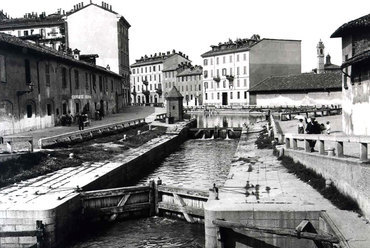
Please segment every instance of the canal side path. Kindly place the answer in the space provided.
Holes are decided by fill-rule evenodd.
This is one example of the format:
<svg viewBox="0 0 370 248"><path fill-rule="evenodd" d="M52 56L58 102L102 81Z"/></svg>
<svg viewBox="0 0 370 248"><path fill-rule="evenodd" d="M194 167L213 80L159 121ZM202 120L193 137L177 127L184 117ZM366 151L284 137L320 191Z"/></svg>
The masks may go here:
<svg viewBox="0 0 370 248"><path fill-rule="evenodd" d="M212 242L217 240L217 233L211 221L217 218L270 228L294 228L299 225L302 219L308 219L316 226L320 226L317 213L324 209L348 243L350 247L362 248L370 247L370 226L367 221L356 213L348 211L340 210L309 185L290 173L272 153L272 149L257 149L256 141L258 134L242 135L232 162L228 178L223 187L219 187L219 200L208 200L205 210L206 247L215 247ZM250 126L250 131L262 129L263 122ZM333 130L338 130L337 122L332 121ZM275 245L283 241L275 240Z"/></svg>
<svg viewBox="0 0 370 248"><path fill-rule="evenodd" d="M119 122L129 121L130 120L144 118L149 118L148 122L152 122L157 114L162 114L166 112L165 108L156 107L140 106L130 106L124 108L122 112L105 116L102 120L96 120L90 119L90 126L85 128L95 128L95 127L107 125ZM65 133L74 132L78 132L78 123L74 123L69 126L58 126L41 129L33 130L28 131L15 134L13 135L20 136L33 136L33 144L35 149L39 149L39 139L60 135ZM5 144L0 144L0 152L7 150ZM24 146L24 143L19 145ZM17 145L15 145L17 150Z"/></svg>

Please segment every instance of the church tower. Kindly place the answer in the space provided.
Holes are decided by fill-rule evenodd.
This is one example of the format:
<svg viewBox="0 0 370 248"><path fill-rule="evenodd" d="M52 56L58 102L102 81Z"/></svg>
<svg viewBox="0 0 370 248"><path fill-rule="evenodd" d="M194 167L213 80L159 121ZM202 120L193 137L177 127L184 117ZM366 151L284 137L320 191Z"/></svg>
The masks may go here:
<svg viewBox="0 0 370 248"><path fill-rule="evenodd" d="M317 46L317 56L318 60L317 73L320 74L324 72L324 49L325 47L323 43L320 38L320 40Z"/></svg>

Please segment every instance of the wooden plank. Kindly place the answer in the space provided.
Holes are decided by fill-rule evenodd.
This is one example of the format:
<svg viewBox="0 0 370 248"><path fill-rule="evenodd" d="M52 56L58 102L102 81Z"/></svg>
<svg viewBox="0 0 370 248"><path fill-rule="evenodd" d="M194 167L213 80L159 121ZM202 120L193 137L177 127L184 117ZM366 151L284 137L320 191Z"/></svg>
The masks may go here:
<svg viewBox="0 0 370 248"><path fill-rule="evenodd" d="M0 234L0 238L7 237L21 237L38 236L40 232L41 231L35 230L32 230L28 231L1 231Z"/></svg>
<svg viewBox="0 0 370 248"><path fill-rule="evenodd" d="M161 193L173 194L174 193L182 196L186 196L190 197L203 199L206 200L208 199L209 193L208 191L200 190L185 188L173 187L169 186L159 185L158 187L158 191Z"/></svg>
<svg viewBox="0 0 370 248"><path fill-rule="evenodd" d="M149 192L150 189L149 186L135 186L133 187L129 187L117 188L100 190L90 191L81 192L80 194L83 200L97 198L106 197L119 196L130 193L137 193L135 194Z"/></svg>
<svg viewBox="0 0 370 248"><path fill-rule="evenodd" d="M117 206L101 208L100 211L105 214L121 213L126 212L143 210L148 209L152 206L151 205L149 202L144 202L146 203L139 203L127 205L122 206L118 207Z"/></svg>
<svg viewBox="0 0 370 248"><path fill-rule="evenodd" d="M310 221L306 220L303 220L296 228L297 234L300 236L301 233L303 232L316 233L317 235L317 231L316 230ZM315 242L316 247L320 248L324 248L325 247L323 243L321 241L317 240L313 240L314 244Z"/></svg>
<svg viewBox="0 0 370 248"><path fill-rule="evenodd" d="M184 216L186 220L190 223L194 223L194 219L188 214L185 207L186 207L186 203L183 200L178 194L174 193L173 194L174 200L179 207L180 210Z"/></svg>
<svg viewBox="0 0 370 248"><path fill-rule="evenodd" d="M181 211L179 206L177 205L172 204L168 203L160 202L158 204L158 209L161 210L169 211L174 212L179 212ZM203 217L204 219L204 209L199 208L195 208L188 206L183 207L185 208L187 213L197 217Z"/></svg>
<svg viewBox="0 0 370 248"><path fill-rule="evenodd" d="M227 221L223 220L213 220L212 222L214 225L226 228L229 228L234 229L232 228L241 229L249 229L252 231L256 232L274 234L282 236L297 237L304 239L334 243L339 243L339 239L336 237L328 235L315 234L311 233L303 232L299 234L296 230L280 228L275 228L257 227L257 226L245 223Z"/></svg>
<svg viewBox="0 0 370 248"><path fill-rule="evenodd" d="M118 201L117 207L124 206L126 203L128 199L131 195L130 193L125 195L124 195L119 202Z"/></svg>

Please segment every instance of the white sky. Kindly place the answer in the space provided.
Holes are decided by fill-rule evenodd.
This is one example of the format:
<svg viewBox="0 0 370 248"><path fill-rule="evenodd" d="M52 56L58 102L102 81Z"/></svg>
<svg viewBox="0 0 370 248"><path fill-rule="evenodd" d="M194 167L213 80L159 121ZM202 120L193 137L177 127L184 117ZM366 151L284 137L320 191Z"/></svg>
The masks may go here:
<svg viewBox="0 0 370 248"><path fill-rule="evenodd" d="M330 35L341 25L349 21L370 13L370 0L364 0L278 0L157 0L105 0L113 6L113 10L124 16L131 23L130 34L130 64L142 56L172 50L181 51L188 55L194 64L201 64L201 54L209 50L210 46L227 41L230 37L233 41L237 38L249 38L254 34L258 34L263 38L297 39L302 41L302 72L307 72L316 67L317 60L316 55L316 45L321 38L325 45L325 54L330 53L333 64L341 65L341 42L339 38L331 39ZM1 0L0 7L12 17L19 17L28 12L40 12L44 11L48 14L55 12L59 8L67 10L72 9L74 4L82 2L86 5L91 0L65 0L61 1L41 0L26 1L16 0ZM92 0L100 5L102 1Z"/></svg>

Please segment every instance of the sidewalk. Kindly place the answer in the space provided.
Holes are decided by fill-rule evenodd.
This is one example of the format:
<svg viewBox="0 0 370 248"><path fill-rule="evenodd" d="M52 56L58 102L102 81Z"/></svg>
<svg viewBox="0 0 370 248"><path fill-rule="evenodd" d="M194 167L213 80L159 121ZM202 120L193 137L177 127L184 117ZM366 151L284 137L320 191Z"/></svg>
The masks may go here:
<svg viewBox="0 0 370 248"><path fill-rule="evenodd" d="M118 122L136 119L141 118L145 118L153 114L158 114L166 112L165 108L146 107L135 106L126 108L121 112L116 114L112 114L107 116L101 120L96 121L96 120L91 119L90 127L94 127L108 124ZM70 126L59 126L42 129L35 130L14 134L21 136L33 136L33 140L34 148L38 150L38 140L42 138L58 135L69 132L77 131L79 126L75 123ZM6 145L0 145L0 152L6 149Z"/></svg>

